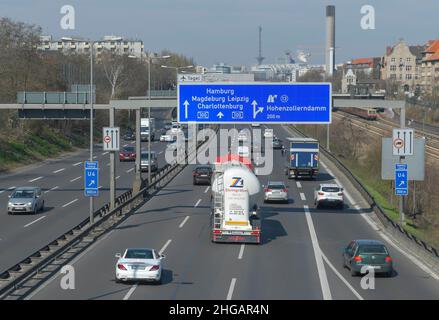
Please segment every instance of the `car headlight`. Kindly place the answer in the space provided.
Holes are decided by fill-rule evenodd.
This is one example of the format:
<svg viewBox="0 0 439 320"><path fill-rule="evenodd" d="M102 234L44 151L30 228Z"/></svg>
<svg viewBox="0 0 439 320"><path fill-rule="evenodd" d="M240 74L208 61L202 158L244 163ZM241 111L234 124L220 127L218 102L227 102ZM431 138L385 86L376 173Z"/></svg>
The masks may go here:
<svg viewBox="0 0 439 320"><path fill-rule="evenodd" d="M25 205L29 206L32 206L32 202L29 202Z"/></svg>

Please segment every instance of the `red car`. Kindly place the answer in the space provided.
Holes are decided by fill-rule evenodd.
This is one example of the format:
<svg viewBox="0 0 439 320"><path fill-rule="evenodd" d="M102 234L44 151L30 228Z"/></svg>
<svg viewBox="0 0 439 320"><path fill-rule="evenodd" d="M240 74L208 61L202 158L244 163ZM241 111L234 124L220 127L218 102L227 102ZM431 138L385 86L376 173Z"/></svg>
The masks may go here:
<svg viewBox="0 0 439 320"><path fill-rule="evenodd" d="M127 146L122 149L119 154L119 160L122 161L135 161L136 157L135 147L129 146Z"/></svg>

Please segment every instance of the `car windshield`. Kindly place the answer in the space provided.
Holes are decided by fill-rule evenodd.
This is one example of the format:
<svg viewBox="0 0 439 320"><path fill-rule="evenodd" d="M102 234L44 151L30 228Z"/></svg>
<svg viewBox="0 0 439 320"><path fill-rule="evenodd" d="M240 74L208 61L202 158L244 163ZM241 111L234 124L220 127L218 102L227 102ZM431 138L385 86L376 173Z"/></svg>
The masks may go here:
<svg viewBox="0 0 439 320"><path fill-rule="evenodd" d="M34 191L28 190L17 190L12 194L11 198L33 198L34 196Z"/></svg>
<svg viewBox="0 0 439 320"><path fill-rule="evenodd" d="M268 187L268 189L274 189L276 190L285 189L285 186L282 184L269 184Z"/></svg>
<svg viewBox="0 0 439 320"><path fill-rule="evenodd" d="M359 248L359 254L386 254L388 253L384 245L361 245Z"/></svg>
<svg viewBox="0 0 439 320"><path fill-rule="evenodd" d="M129 259L154 259L152 250L146 249L128 249L124 258Z"/></svg>
<svg viewBox="0 0 439 320"><path fill-rule="evenodd" d="M126 147L122 150L125 152L134 152L135 150L135 148L133 147Z"/></svg>
<svg viewBox="0 0 439 320"><path fill-rule="evenodd" d="M195 171L199 173L210 173L210 168L206 167L198 167L200 168L196 168Z"/></svg>
<svg viewBox="0 0 439 320"><path fill-rule="evenodd" d="M339 192L340 190L340 188L336 187L322 187L322 191L325 192Z"/></svg>

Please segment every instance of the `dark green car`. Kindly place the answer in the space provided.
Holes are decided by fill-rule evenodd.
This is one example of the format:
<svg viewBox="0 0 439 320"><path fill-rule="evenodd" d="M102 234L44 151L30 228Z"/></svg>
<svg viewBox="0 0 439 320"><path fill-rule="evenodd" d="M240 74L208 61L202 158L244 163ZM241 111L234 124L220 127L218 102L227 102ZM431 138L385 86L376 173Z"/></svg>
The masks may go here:
<svg viewBox="0 0 439 320"><path fill-rule="evenodd" d="M393 274L393 266L392 259L388 250L384 244L377 240L352 240L344 250L343 255L343 268L349 268L352 276L360 275L362 267L367 266L374 269L375 274L383 274L389 277Z"/></svg>

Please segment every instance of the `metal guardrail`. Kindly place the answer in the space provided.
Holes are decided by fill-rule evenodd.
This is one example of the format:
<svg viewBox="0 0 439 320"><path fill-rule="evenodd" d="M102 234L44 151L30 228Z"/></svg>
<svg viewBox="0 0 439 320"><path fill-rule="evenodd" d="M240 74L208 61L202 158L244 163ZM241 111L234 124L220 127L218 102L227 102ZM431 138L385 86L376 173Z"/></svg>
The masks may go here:
<svg viewBox="0 0 439 320"><path fill-rule="evenodd" d="M165 185L181 171L186 167L188 158L193 155L185 154L185 164L168 164L155 174L153 175L151 184L143 188L134 196L131 189L116 198L116 208L111 211L109 203L94 212L94 217L98 218L91 226L89 223L89 218L87 218L77 225L68 231L57 237L50 243L44 246L6 271L0 274L0 299L12 296L19 299L24 297L38 286L28 287L23 286L23 284L40 274L42 270L48 266L79 243L89 237L89 245L102 235L119 223L121 219L125 217L143 204L145 200ZM42 278L38 277L38 284L42 283L62 267L58 264L55 269ZM115 218L105 230L98 230L104 223L108 222L110 218ZM24 288L28 289L25 294L12 294L12 292ZM69 261L81 252L87 248L85 246L68 259ZM197 148L202 146L208 139L197 143ZM165 179L170 176L170 179Z"/></svg>
<svg viewBox="0 0 439 320"><path fill-rule="evenodd" d="M435 257L435 258L439 258L438 250L424 241L418 238L403 228L397 223L390 218L376 201L374 197L371 195L367 189L349 169L334 155L325 149L324 147L320 146L320 149L325 156L341 171L361 194L366 201L371 207L371 208L375 214L386 227L391 227L399 233L417 245L420 249L424 250ZM298 132L305 137L308 137L303 132L296 128L293 129Z"/></svg>

